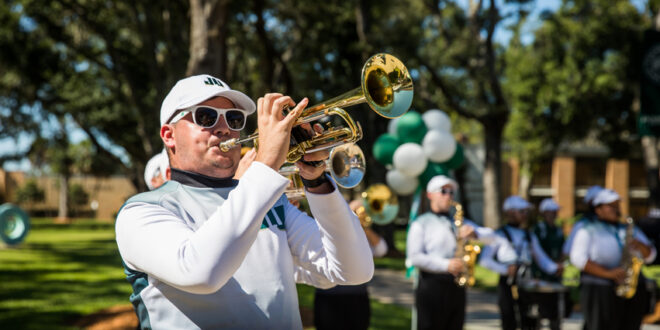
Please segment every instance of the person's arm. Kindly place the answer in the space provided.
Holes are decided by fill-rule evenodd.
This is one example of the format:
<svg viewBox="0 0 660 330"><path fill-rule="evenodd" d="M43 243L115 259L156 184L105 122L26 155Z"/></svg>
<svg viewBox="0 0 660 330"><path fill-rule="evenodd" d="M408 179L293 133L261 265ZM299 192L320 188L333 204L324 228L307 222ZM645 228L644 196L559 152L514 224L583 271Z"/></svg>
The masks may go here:
<svg viewBox="0 0 660 330"><path fill-rule="evenodd" d="M569 235L566 239L563 245L562 250L562 254L566 256L570 256L571 252L571 248L576 234L579 229L582 228L585 223L585 220L580 220L574 224Z"/></svg>
<svg viewBox="0 0 660 330"><path fill-rule="evenodd" d="M498 254L500 248L505 244L511 244L504 239L495 239L491 244L484 246L480 259L479 263L483 266L502 275L508 275L508 268L509 264L497 261L496 257Z"/></svg>
<svg viewBox="0 0 660 330"><path fill-rule="evenodd" d="M633 234L634 239L632 245L633 248L639 251L642 255L646 264L652 263L655 259L657 255L657 251L654 245L650 241L644 233L636 226Z"/></svg>
<svg viewBox="0 0 660 330"><path fill-rule="evenodd" d="M535 234L530 233L531 241L532 254L540 268L545 272L549 274L555 274L561 269L559 265L552 260L545 252L541 246Z"/></svg>
<svg viewBox="0 0 660 330"><path fill-rule="evenodd" d="M373 257L379 258L384 256L386 255L388 251L388 247L386 242L383 238L379 236L379 239L376 245L372 245L370 246L371 248Z"/></svg>
<svg viewBox="0 0 660 330"><path fill-rule="evenodd" d="M464 225L473 227L475 236L476 239L486 244L488 244L495 240L497 235L493 229L488 227L481 226L477 224L470 220L464 219Z"/></svg>
<svg viewBox="0 0 660 330"><path fill-rule="evenodd" d="M315 194L308 191L307 198L314 220L290 204L286 211L287 233L289 246L296 266L295 276L297 282L309 284L318 287L328 287L339 284L344 285L354 285L364 283L370 280L374 271L374 266L372 254L369 244L358 219L348 206L340 192L335 188L333 192L326 194Z"/></svg>
<svg viewBox="0 0 660 330"><path fill-rule="evenodd" d="M259 162L254 162L242 177L238 185L229 195L226 201L212 213L206 221L195 231L186 224L184 220L160 205L137 202L125 205L118 215L116 225L116 239L120 253L127 267L145 273L181 290L199 294L207 294L215 292L226 283L240 266L256 238L263 219L268 211L282 195L289 181L270 168Z"/></svg>

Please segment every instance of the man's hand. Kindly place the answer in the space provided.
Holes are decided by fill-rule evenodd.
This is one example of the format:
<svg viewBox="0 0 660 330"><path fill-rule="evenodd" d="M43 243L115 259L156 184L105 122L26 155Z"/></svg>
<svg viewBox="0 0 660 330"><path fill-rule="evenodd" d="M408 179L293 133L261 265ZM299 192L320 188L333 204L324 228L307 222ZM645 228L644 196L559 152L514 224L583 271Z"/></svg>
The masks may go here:
<svg viewBox="0 0 660 330"><path fill-rule="evenodd" d="M513 264L512 264L507 267L507 275L510 277L514 277L516 276L517 268L518 268L517 265Z"/></svg>
<svg viewBox="0 0 660 330"><path fill-rule="evenodd" d="M610 279L614 281L618 284L622 284L624 281L626 276L626 272L623 268L619 267L611 269L610 269L608 273Z"/></svg>
<svg viewBox="0 0 660 330"><path fill-rule="evenodd" d="M636 239L633 239L630 244L630 248L639 252L645 259L649 256L651 252L651 248L645 244Z"/></svg>
<svg viewBox="0 0 660 330"><path fill-rule="evenodd" d="M234 175L234 179L239 180L255 159L257 154L254 148L252 148L242 157L240 161L236 171Z"/></svg>
<svg viewBox="0 0 660 330"><path fill-rule="evenodd" d="M473 226L469 225L462 225L459 231L459 237L463 239L471 238L472 239L476 239L477 237L476 233Z"/></svg>
<svg viewBox="0 0 660 330"><path fill-rule="evenodd" d="M270 93L259 99L257 103L259 138L259 146L255 160L261 162L277 171L285 162L290 142L291 130L296 120L308 103L307 97L301 101L296 105L290 97L277 93ZM285 117L282 112L285 106L295 106Z"/></svg>
<svg viewBox="0 0 660 330"><path fill-rule="evenodd" d="M458 276L460 272L464 270L465 266L464 262L459 258L453 258L449 260L448 271L450 273L455 276Z"/></svg>
<svg viewBox="0 0 660 330"><path fill-rule="evenodd" d="M561 277L563 274L564 269L564 265L561 263L557 263L557 272L556 270L555 275Z"/></svg>
<svg viewBox="0 0 660 330"><path fill-rule="evenodd" d="M321 162L320 166L314 166L305 163L301 161L296 162L296 166L299 168L301 177L307 180L313 180L319 177L324 174L326 167L325 162L329 156L329 150L322 150L313 153L305 154L302 159L303 160L309 162ZM300 125L305 130L306 130L309 136L313 136L324 133L323 127L319 124L314 124L314 130L312 130L311 126L307 123Z"/></svg>

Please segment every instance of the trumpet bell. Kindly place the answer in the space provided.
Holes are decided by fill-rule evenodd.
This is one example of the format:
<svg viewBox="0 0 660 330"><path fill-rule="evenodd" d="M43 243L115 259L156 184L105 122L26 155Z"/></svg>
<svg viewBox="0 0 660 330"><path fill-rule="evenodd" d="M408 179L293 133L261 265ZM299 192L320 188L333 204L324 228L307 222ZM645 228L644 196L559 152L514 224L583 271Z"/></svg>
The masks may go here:
<svg viewBox="0 0 660 330"><path fill-rule="evenodd" d="M363 201L366 213L371 219L373 223L380 225L385 225L391 223L397 216L399 209L397 196L384 184L375 184L368 187L362 194Z"/></svg>
<svg viewBox="0 0 660 330"><path fill-rule="evenodd" d="M364 155L361 149L357 145L350 143L352 144L346 144L333 148L330 154L328 167L331 175L337 184L339 186L343 188L352 188L358 185L362 180L365 174L366 167L366 163Z"/></svg>
<svg viewBox="0 0 660 330"><path fill-rule="evenodd" d="M395 118L401 116L409 109L413 99L413 81L405 65L397 58L389 54L383 53L379 53L369 58L363 67L361 79L361 88L367 104L376 112L380 115L387 118Z"/></svg>

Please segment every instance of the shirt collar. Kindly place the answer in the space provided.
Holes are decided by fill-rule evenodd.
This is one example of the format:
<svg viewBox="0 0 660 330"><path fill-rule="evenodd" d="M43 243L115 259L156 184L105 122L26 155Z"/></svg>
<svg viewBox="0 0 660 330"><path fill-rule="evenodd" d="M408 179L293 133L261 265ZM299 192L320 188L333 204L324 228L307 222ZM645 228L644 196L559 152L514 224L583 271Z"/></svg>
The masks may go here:
<svg viewBox="0 0 660 330"><path fill-rule="evenodd" d="M224 178L220 178L212 177L204 175L197 173L186 171L174 168L171 168L171 180L176 181L184 185L186 185L201 188L219 188L234 187L238 184L238 180L234 180L232 177Z"/></svg>

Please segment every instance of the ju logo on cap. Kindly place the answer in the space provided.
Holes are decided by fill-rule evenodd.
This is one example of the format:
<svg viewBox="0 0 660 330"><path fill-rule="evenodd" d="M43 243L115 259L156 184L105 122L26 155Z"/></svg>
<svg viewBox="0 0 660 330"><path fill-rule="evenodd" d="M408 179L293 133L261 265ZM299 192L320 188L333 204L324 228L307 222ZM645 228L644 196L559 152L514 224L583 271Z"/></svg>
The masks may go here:
<svg viewBox="0 0 660 330"><path fill-rule="evenodd" d="M207 85L216 85L221 87L225 87L225 85L218 79L211 77L207 77L207 79L203 82Z"/></svg>

